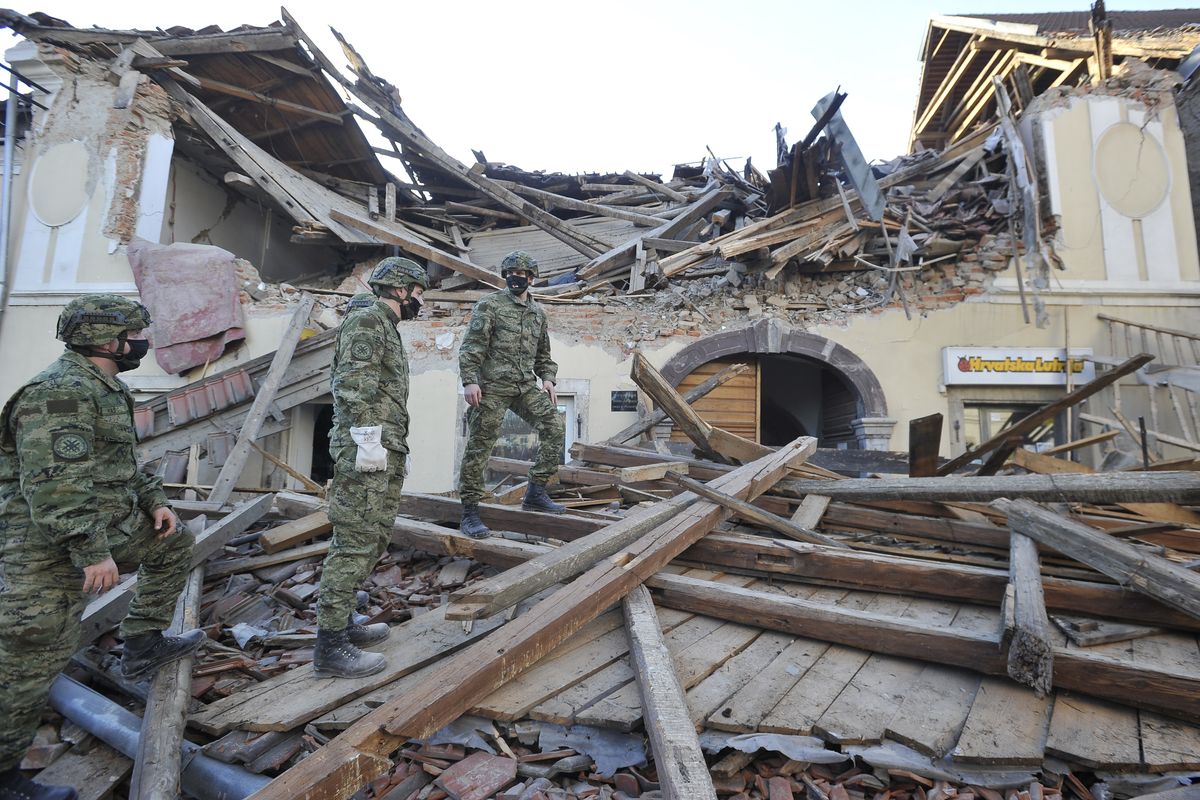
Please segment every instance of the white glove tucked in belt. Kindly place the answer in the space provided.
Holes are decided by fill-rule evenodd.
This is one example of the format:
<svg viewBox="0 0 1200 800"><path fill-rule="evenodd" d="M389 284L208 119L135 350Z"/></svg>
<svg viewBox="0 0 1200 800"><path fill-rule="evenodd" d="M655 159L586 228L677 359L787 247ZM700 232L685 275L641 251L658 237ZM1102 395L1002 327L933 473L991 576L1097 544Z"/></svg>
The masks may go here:
<svg viewBox="0 0 1200 800"><path fill-rule="evenodd" d="M350 432L352 439L358 447L356 456L355 469L360 472L368 472L383 471L387 469L387 450L382 444L382 425L351 427Z"/></svg>

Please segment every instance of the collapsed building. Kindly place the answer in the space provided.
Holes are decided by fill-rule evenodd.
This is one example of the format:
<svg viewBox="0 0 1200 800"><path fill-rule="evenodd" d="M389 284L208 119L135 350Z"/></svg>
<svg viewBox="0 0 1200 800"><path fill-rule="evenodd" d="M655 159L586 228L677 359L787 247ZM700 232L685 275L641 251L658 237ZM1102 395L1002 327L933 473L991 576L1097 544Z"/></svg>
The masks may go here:
<svg viewBox="0 0 1200 800"><path fill-rule="evenodd" d="M6 395L58 353L48 335L63 304L84 291L136 294L153 310L156 363L129 374L142 457L180 497L180 509L224 518L208 534L210 561L197 605L216 645L193 674L191 729L212 739L204 751L280 778L261 797L348 796L373 779L376 796L487 796L524 779L514 797L671 794L666 765L587 786L553 785L552 777L639 769L638 745L589 731L652 731L618 612L579 613L536 644L545 660L516 682L452 701L418 725L404 698L468 668L454 652L506 630L504 609L544 597L554 582L491 598L476 583L561 543L637 527L640 514L694 513L695 533L646 575L694 723L721 760L711 766L721 795L911 798L1018 791L1093 799L1081 771L1121 797L1186 783L1199 766L1193 609L1117 587L1137 583L1085 558L1078 545L1042 543L1048 607L1067 620L1049 633L1061 671L997 669L990 654L1010 558L1009 524L1034 512L985 504L996 497L1057 498L1112 539L1129 538L1178 569L1198 554L1195 486L1187 482L1070 493L1062 475L1039 495L1012 494L1012 486L856 489L846 476L1088 472L1129 468L1195 470L1200 314L1195 179L1200 169L1192 69L1200 11L1108 12L932 18L927 28L909 155L867 165L832 93L814 103L812 129L793 142L778 129L776 168L734 167L714 153L665 175L536 173L476 155L462 164L404 113L399 92L340 36L351 74L336 68L289 15L268 28L134 31L78 28L43 14L1 13L25 40L7 53L17 88L6 107L7 197L0 389ZM396 544L374 577L368 613L404 625L385 681L321 690L304 668L321 544L330 406L328 368L342 308L376 260L393 252L419 258L435 278L423 318L408 324L413 462ZM501 283L495 265L516 248L538 258L568 436L558 482L573 513L555 522L510 509L531 449L529 431L511 419L496 452L490 525L515 537L473 546L444 525L458 518L450 491L466 437L456 354L473 302ZM684 472L758 505L735 512L738 525L676 505L681 485L666 473ZM773 486L755 486L736 466L786 454L799 436L815 440L806 465L773 461ZM86 627L101 652L116 647L97 608ZM912 620L911 645L886 635L889 618ZM590 577L597 597L620 601L616 578ZM368 729L377 718L391 736L334 737ZM841 609L831 623L803 602ZM788 756L753 763L759 746ZM1116 730L1104 744L1084 732ZM80 668L105 675L101 657Z"/></svg>

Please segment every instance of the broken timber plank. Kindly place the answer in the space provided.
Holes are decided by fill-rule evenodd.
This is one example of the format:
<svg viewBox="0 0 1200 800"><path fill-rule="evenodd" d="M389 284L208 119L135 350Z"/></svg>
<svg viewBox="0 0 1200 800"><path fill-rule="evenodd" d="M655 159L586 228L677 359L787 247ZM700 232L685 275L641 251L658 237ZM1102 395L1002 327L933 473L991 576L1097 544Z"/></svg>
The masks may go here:
<svg viewBox="0 0 1200 800"><path fill-rule="evenodd" d="M974 448L970 449L938 468L936 474L942 476L949 475L983 455L1004 445L1010 437L1023 436L1060 412L1075 405L1155 359L1153 355L1143 353L1136 356L1060 398L1041 407Z"/></svg>
<svg viewBox="0 0 1200 800"><path fill-rule="evenodd" d="M978 476L964 477L955 476L916 478L859 478L836 481L794 480L783 482L780 488L799 495L811 493L826 495L836 500L861 501L897 500L954 501L990 501L1002 498L1017 498L1054 502L1068 499L1073 502L1106 503L1141 501L1200 502L1200 474L1192 472L1160 472L1152 471L1088 474Z"/></svg>
<svg viewBox="0 0 1200 800"><path fill-rule="evenodd" d="M634 354L630 376L641 389L650 395L679 428L703 451L740 461L747 461L763 457L771 449L713 426L703 419L674 389L640 352Z"/></svg>
<svg viewBox="0 0 1200 800"><path fill-rule="evenodd" d="M911 420L909 424L909 477L928 477L936 474L943 421L943 415L939 413Z"/></svg>
<svg viewBox="0 0 1200 800"><path fill-rule="evenodd" d="M57 785L74 787L78 793L78 800L101 800L112 796L112 792L129 775L134 763L121 753L101 741L94 741L90 749L74 748L65 753L37 775L37 782L44 785Z"/></svg>
<svg viewBox="0 0 1200 800"><path fill-rule="evenodd" d="M630 644L630 653L641 695L647 732L663 796L668 800L717 799L695 728L691 723L685 698L664 640L649 592L644 586L636 586L622 601Z"/></svg>
<svg viewBox="0 0 1200 800"><path fill-rule="evenodd" d="M1001 647L1007 652L1007 674L1014 680L1031 688L1040 696L1050 692L1053 681L1053 648L1042 588L1039 557L1036 545L1032 539L1014 530L1011 534L1009 582L1002 607Z"/></svg>
<svg viewBox="0 0 1200 800"><path fill-rule="evenodd" d="M222 520L210 526L194 540L191 565L192 569L205 562L209 556L221 549L227 541L245 531L267 513L275 496L271 494L265 494L239 505ZM84 646L115 625L125 616L132 600L137 577L133 576L89 603L85 609L81 622L81 632L78 646Z"/></svg>
<svg viewBox="0 0 1200 800"><path fill-rule="evenodd" d="M1111 770L1139 768L1142 764L1138 717L1139 713L1136 709L1066 692L1058 692L1055 698L1045 748L1045 753L1088 768Z"/></svg>
<svg viewBox="0 0 1200 800"><path fill-rule="evenodd" d="M158 669L153 679L142 720L129 796L130 800L153 800L177 797L179 793L183 742L195 655L189 654ZM170 633L175 634L198 627L201 597L203 593L204 567L202 563L190 572L183 594L179 598Z"/></svg>
<svg viewBox="0 0 1200 800"><path fill-rule="evenodd" d="M427 738L538 660L667 563L726 516L722 507L700 500L648 534L632 548L598 564L571 584L557 591L483 641L443 661L436 672L404 694L371 712L330 742L252 796L252 800L338 800L349 797L367 783L391 769L389 754L407 738ZM755 497L779 479L793 462L801 461L815 449L816 440L804 437L732 473L738 484L727 488Z"/></svg>
<svg viewBox="0 0 1200 800"><path fill-rule="evenodd" d="M647 580L648 587L657 590L656 601L674 608L712 615L728 620L854 647L870 646L873 652L938 662L967 668L987 675L1006 676L1007 664L994 634L932 626L892 616L819 605L795 598L699 581L682 576L659 574ZM1055 686L1154 710L1190 720L1200 720L1200 676L1193 671L1150 662L1132 663L1109 655L1055 647Z"/></svg>
<svg viewBox="0 0 1200 800"><path fill-rule="evenodd" d="M835 548L848 549L849 545L823 535L815 531L799 527L789 520L777 516L711 488L707 485L670 471L666 477L673 482L694 493L725 506L743 519L764 525L796 540Z"/></svg>
<svg viewBox="0 0 1200 800"><path fill-rule="evenodd" d="M993 504L1009 515L1010 527L1043 544L1090 566L1120 583L1157 599L1165 604L1200 618L1200 576L1188 569L1048 510L1026 500L1000 500Z"/></svg>
<svg viewBox="0 0 1200 800"><path fill-rule="evenodd" d="M265 379L259 387L235 444L216 479L207 501L224 504L232 494L248 459L254 442L270 409L315 302L315 296L305 295L295 310L282 336Z"/></svg>
<svg viewBox="0 0 1200 800"><path fill-rule="evenodd" d="M274 554L316 537L329 533L333 528L326 511L317 511L302 518L289 521L262 534L258 540L264 554Z"/></svg>

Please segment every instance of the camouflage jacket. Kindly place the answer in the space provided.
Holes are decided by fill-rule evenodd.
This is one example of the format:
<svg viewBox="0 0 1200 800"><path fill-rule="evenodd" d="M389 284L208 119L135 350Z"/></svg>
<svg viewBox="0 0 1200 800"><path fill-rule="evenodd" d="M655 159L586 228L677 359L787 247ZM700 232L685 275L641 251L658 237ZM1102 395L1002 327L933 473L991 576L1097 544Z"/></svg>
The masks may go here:
<svg viewBox="0 0 1200 800"><path fill-rule="evenodd" d="M339 329L331 373L331 387L334 400L334 422L330 437L332 448L353 445L350 427L382 425L382 444L391 450L407 453L409 369L404 346L396 327L400 319L384 302L378 301L366 308L355 310L347 315Z"/></svg>
<svg viewBox="0 0 1200 800"><path fill-rule="evenodd" d="M506 289L484 296L473 308L471 320L459 351L460 378L463 385L475 384L514 389L528 385L532 378L556 382L558 366L551 357L546 314L542 306L530 297L522 304Z"/></svg>
<svg viewBox="0 0 1200 800"><path fill-rule="evenodd" d="M31 522L47 534L50 541L65 548L73 564L80 568L101 562L110 556L107 531L114 528L132 534L144 521L142 515L169 504L158 478L146 475L137 469L131 395L126 387L79 354L68 351L13 395L0 414L0 520L13 527Z"/></svg>

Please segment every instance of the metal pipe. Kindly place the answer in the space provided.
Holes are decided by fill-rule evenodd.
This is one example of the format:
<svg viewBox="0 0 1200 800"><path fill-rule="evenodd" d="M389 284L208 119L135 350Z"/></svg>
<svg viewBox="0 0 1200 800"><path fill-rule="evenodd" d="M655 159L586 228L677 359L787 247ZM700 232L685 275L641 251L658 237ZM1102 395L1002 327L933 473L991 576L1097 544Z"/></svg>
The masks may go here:
<svg viewBox="0 0 1200 800"><path fill-rule="evenodd" d="M3 150L3 183L0 192L0 315L7 306L10 285L10 263L9 252L15 142L17 126L17 113L19 101L18 76L11 69L8 83L9 93L6 105Z"/></svg>
<svg viewBox="0 0 1200 800"><path fill-rule="evenodd" d="M64 675L58 675L51 687L50 704L58 712L130 758L136 758L141 719L98 693ZM184 740L181 786L186 793L201 800L240 800L253 794L272 781L269 777L252 773L241 767L224 763L203 754L198 745Z"/></svg>

